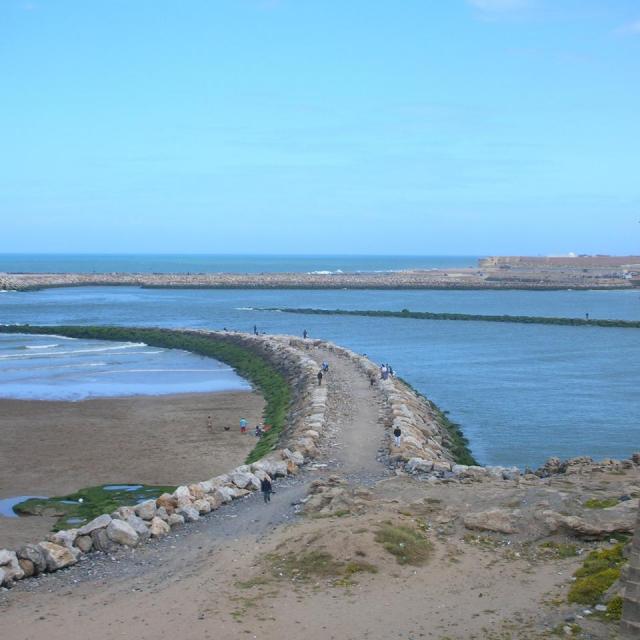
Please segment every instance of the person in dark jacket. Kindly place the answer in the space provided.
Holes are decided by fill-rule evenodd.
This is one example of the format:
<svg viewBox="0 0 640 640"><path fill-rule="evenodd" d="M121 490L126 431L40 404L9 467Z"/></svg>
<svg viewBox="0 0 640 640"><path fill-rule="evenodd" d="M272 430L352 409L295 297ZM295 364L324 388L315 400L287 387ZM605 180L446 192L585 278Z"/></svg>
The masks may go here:
<svg viewBox="0 0 640 640"><path fill-rule="evenodd" d="M319 370L317 374L318 384L321 387L323 375L322 370Z"/></svg>
<svg viewBox="0 0 640 640"><path fill-rule="evenodd" d="M395 447L399 447L401 443L401 431L399 427L396 427L393 432L394 437L395 441Z"/></svg>
<svg viewBox="0 0 640 640"><path fill-rule="evenodd" d="M265 476L261 481L261 490L263 494L264 502L266 503L270 502L270 498L272 491L273 493L271 481Z"/></svg>

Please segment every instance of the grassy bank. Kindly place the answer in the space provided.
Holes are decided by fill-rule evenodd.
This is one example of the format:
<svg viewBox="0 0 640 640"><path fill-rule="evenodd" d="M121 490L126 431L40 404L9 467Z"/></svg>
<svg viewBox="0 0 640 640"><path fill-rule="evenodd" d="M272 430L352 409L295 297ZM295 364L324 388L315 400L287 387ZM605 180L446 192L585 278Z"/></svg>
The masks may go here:
<svg viewBox="0 0 640 640"><path fill-rule="evenodd" d="M558 325L567 326L591 326L613 328L640 328L640 321L568 318L563 317L525 316L499 315L487 315L452 313L417 312L406 309L399 311L375 310L357 310L298 308L264 308L258 310L269 311L276 311L295 314L318 315L333 315L379 317L427 320L472 321L498 322L509 323Z"/></svg>
<svg viewBox="0 0 640 640"><path fill-rule="evenodd" d="M103 326L49 326L12 325L0 327L2 333L54 334L75 338L138 342L143 342L152 346L181 349L219 360L234 368L238 374L252 383L262 394L266 403L263 418L264 423L270 425L270 431L262 437L247 458L246 463L254 462L277 446L277 442L285 424L286 415L291 397L289 385L281 373L256 352L232 341L232 337L227 338L165 329Z"/></svg>
<svg viewBox="0 0 640 640"><path fill-rule="evenodd" d="M459 424L450 421L446 412L441 410L438 406L426 397L409 383L401 377L396 378L413 391L418 396L435 412L436 419L444 434L446 439L445 446L451 453L456 464L473 465L477 465L478 463L473 456L468 446L469 442L465 436Z"/></svg>

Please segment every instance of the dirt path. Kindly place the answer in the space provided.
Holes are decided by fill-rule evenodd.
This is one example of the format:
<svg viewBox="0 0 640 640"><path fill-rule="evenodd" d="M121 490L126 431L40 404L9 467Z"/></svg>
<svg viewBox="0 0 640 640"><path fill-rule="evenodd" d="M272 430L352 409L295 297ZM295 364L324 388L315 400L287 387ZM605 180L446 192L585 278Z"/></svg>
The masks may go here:
<svg viewBox="0 0 640 640"><path fill-rule="evenodd" d="M330 352L322 348L315 348L309 353L320 365L325 360L329 365L329 372L323 377L323 384L328 387L327 405L327 422L326 439L323 445L325 456L331 463L331 467L339 471L351 479L365 482L381 477L387 470L376 459L384 438L385 402L378 388L370 385L368 378L347 358Z"/></svg>

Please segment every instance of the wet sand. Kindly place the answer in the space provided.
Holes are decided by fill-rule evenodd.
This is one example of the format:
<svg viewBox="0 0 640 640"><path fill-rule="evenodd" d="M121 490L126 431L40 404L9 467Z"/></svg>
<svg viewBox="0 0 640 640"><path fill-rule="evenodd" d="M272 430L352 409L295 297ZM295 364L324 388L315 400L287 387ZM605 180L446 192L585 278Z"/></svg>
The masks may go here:
<svg viewBox="0 0 640 640"><path fill-rule="evenodd" d="M253 392L226 393L91 399L79 402L30 401L0 399L0 499L21 495L62 496L85 487L106 484L153 484L176 485L207 479L241 463L257 441L251 434L239 435L239 417L245 417L252 426L261 420L264 402L260 394ZM40 539L50 529L51 521L42 517L0 518L0 548ZM212 417L213 433L207 427L207 415ZM230 431L224 431L224 425L230 425Z"/></svg>

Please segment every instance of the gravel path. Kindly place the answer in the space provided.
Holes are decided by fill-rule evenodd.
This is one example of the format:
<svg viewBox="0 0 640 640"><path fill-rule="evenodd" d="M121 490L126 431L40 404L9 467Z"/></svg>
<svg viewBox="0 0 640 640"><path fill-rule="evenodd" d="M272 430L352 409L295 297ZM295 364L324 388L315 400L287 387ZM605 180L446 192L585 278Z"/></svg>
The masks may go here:
<svg viewBox="0 0 640 640"><path fill-rule="evenodd" d="M388 474L388 470L377 458L385 436L384 427L386 416L386 403L377 385L371 386L368 378L346 357L332 353L322 348L315 348L309 353L320 365L325 360L329 365L329 371L323 378L323 384L328 387L327 404L327 423L324 440L321 447L325 460L331 469L339 472L351 480L366 483L373 482Z"/></svg>

